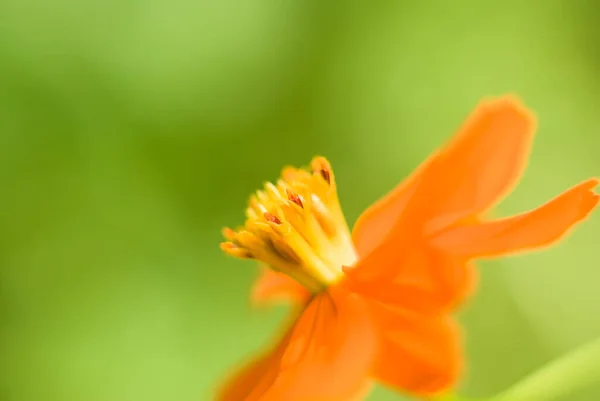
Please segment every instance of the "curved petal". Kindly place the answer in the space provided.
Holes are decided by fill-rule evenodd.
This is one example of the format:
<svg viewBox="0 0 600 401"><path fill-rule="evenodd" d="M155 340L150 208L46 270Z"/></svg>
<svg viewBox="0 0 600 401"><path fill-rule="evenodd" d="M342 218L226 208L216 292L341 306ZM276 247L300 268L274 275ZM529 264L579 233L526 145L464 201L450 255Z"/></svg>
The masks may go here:
<svg viewBox="0 0 600 401"><path fill-rule="evenodd" d="M353 398L363 390L368 381L368 375L376 350L376 340L371 321L363 301L356 295L338 288L332 289L315 297L307 307L292 330L289 341L279 362L277 377L273 384L262 395L261 401L343 401Z"/></svg>
<svg viewBox="0 0 600 401"><path fill-rule="evenodd" d="M490 208L516 183L524 168L535 129L535 121L530 112L514 97L507 96L480 103L452 141L439 151L435 153L404 183L370 208L359 218L353 232L354 241L362 258L372 251L387 237L394 242L399 235L408 231L415 235L415 231L431 233L444 228L452 223Z"/></svg>
<svg viewBox="0 0 600 401"><path fill-rule="evenodd" d="M382 333L379 352L372 373L374 378L389 386L421 396L430 396L447 390L455 385L461 371L462 365L460 337L458 327L450 317L446 316L424 317L418 314L411 314L379 303L371 305L373 316Z"/></svg>
<svg viewBox="0 0 600 401"><path fill-rule="evenodd" d="M598 204L600 197L591 190L599 184L598 179L590 179L572 188L540 207L529 212L507 218L472 225L460 226L437 235L433 241L434 245L454 254L472 257L491 257L548 246L561 238L576 224L586 218L589 214Z"/></svg>
<svg viewBox="0 0 600 401"><path fill-rule="evenodd" d="M477 280L476 271L466 258L450 255L430 246L413 242L407 242L400 246L384 248L372 253L365 259L359 262L355 267L346 269L346 273L352 290L369 298L407 310L416 311L427 314L437 314L441 312L453 310L471 294Z"/></svg>
<svg viewBox="0 0 600 401"><path fill-rule="evenodd" d="M254 304L261 305L279 301L290 302L294 304L303 304L307 302L311 296L311 292L295 280L287 275L275 271L267 267L261 267L261 274L254 284L252 289L251 298Z"/></svg>
<svg viewBox="0 0 600 401"><path fill-rule="evenodd" d="M454 140L444 148L423 177L420 184L411 200L407 214L411 214L425 223L425 233L431 233L444 228L455 222L480 213L490 208L506 194L516 183L524 169L535 130L535 120L529 111L511 96L480 103Z"/></svg>
<svg viewBox="0 0 600 401"><path fill-rule="evenodd" d="M260 357L234 377L219 395L218 401L348 401L363 394L370 384L368 376L376 350L376 342L374 330L366 307L361 298L340 288L332 288L328 291L314 297L291 328L273 351Z"/></svg>
<svg viewBox="0 0 600 401"><path fill-rule="evenodd" d="M266 351L261 353L256 357L250 360L244 365L234 371L233 373L218 390L214 401L257 401L261 399L261 395L272 385L277 377L279 363L284 352L289 343L292 331L287 327L283 336L275 341L273 346ZM292 318L288 326L292 327L296 322L297 312Z"/></svg>
<svg viewBox="0 0 600 401"><path fill-rule="evenodd" d="M360 215L355 224L352 231L352 236L355 247L358 254L361 258L366 256L379 245L395 224L405 208L410 198L414 194L423 172L435 156L432 155L429 159L418 168L395 188L370 206Z"/></svg>
<svg viewBox="0 0 600 401"><path fill-rule="evenodd" d="M229 378L223 386L217 391L216 401L245 401L258 400L260 397L248 398L252 392L260 393L260 389L264 389L271 385L276 378L276 370L272 370L272 366L276 365L281 354L282 348L287 342L287 338L284 338L275 349L265 353L252 360Z"/></svg>

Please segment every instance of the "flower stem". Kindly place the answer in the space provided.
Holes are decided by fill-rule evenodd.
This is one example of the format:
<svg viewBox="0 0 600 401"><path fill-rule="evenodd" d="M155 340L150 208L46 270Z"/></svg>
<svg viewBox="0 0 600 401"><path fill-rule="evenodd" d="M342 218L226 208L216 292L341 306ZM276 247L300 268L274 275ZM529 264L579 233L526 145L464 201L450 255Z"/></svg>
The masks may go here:
<svg viewBox="0 0 600 401"><path fill-rule="evenodd" d="M507 390L494 397L489 401L551 401L570 394L591 384L600 382L600 338L567 354L548 364Z"/></svg>

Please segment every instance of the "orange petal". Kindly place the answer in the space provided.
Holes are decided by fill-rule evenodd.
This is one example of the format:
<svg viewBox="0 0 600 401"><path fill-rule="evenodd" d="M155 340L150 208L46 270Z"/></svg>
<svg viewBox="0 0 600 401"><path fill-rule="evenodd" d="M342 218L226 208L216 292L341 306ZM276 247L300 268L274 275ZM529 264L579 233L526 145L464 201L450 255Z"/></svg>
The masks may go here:
<svg viewBox="0 0 600 401"><path fill-rule="evenodd" d="M233 375L219 391L215 399L217 401L245 401L258 400L258 396L254 398L248 398L252 392L259 388L264 388L270 386L276 378L276 371L270 368L277 362L277 356L280 352L278 349L270 352L265 353L249 363L244 367Z"/></svg>
<svg viewBox="0 0 600 401"><path fill-rule="evenodd" d="M473 225L459 226L438 235L434 238L434 245L454 254L472 257L490 257L547 246L557 241L563 236L577 223L583 220L597 206L600 197L591 190L599 183L598 179L590 179L572 188L540 207L532 211L508 218Z"/></svg>
<svg viewBox="0 0 600 401"><path fill-rule="evenodd" d="M368 376L376 350L376 340L374 330L366 306L360 297L336 287L314 297L282 340L273 351L259 358L233 378L219 395L217 401L347 401L363 395L370 385Z"/></svg>
<svg viewBox="0 0 600 401"><path fill-rule="evenodd" d="M277 379L262 395L261 401L343 401L354 398L357 394L363 392L368 380L368 375L376 349L375 334L366 308L362 300L357 295L332 287L328 292L316 296L301 315L291 333L290 338L277 367Z"/></svg>
<svg viewBox="0 0 600 401"><path fill-rule="evenodd" d="M260 305L278 301L288 301L297 304L302 304L308 301L311 295L310 291L289 276L275 271L267 267L262 267L260 276L253 285L251 297L253 302Z"/></svg>
<svg viewBox="0 0 600 401"><path fill-rule="evenodd" d="M427 219L426 232L434 232L462 219L479 213L491 207L510 190L520 177L525 166L535 129L535 120L529 111L516 100L510 97L481 102L455 139L443 150L432 165L412 200L413 212L423 214Z"/></svg>
<svg viewBox="0 0 600 401"><path fill-rule="evenodd" d="M428 314L437 314L443 311L450 311L460 304L474 289L476 281L476 271L472 265L467 262L466 258L450 255L428 245L412 242L393 247L379 249L360 262L355 267L346 269L350 285L353 291L380 302L392 305L408 310L417 311Z"/></svg>
<svg viewBox="0 0 600 401"><path fill-rule="evenodd" d="M382 332L379 352L372 372L374 378L389 386L421 396L430 396L447 390L455 385L462 367L460 340L458 328L451 318L446 316L439 316L428 318L418 314L411 314L390 307L380 303L373 303L372 308L373 317Z"/></svg>
<svg viewBox="0 0 600 401"><path fill-rule="evenodd" d="M379 245L395 224L405 208L409 200L415 191L423 172L431 162L432 156L394 189L369 207L359 216L353 228L352 235L353 241L358 254L361 258L366 256Z"/></svg>
<svg viewBox="0 0 600 401"><path fill-rule="evenodd" d="M257 401L261 399L261 395L272 385L277 377L279 362L290 340L291 331L288 329L283 338L276 342L274 347L266 352L251 360L244 366L233 374L218 391L215 400L218 401Z"/></svg>
<svg viewBox="0 0 600 401"><path fill-rule="evenodd" d="M359 219L353 233L354 242L362 258L372 251L389 235L388 239L394 241L403 234L417 235L416 230L430 233L441 229L452 223L490 208L516 183L524 168L535 129L535 121L531 113L514 98L507 96L480 103L454 139L446 146L434 154L404 183L366 211Z"/></svg>

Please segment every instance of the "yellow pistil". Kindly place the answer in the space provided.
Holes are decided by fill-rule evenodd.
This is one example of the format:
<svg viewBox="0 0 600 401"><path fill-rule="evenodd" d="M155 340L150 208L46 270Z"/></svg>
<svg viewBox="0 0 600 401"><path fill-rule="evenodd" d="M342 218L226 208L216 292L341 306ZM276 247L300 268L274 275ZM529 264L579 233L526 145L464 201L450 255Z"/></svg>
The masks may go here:
<svg viewBox="0 0 600 401"><path fill-rule="evenodd" d="M318 292L328 285L334 283L342 277L342 266L352 266L357 259L348 227L339 204L334 176L328 161L322 157L315 157L311 163L311 171L289 167L284 168L280 178L276 184L266 183L263 190L259 190L250 199L246 213L247 219L244 226L236 230L225 228L222 233L228 241L221 244L221 248L230 255L237 257L257 260L266 264L274 270L287 274L314 292Z"/></svg>

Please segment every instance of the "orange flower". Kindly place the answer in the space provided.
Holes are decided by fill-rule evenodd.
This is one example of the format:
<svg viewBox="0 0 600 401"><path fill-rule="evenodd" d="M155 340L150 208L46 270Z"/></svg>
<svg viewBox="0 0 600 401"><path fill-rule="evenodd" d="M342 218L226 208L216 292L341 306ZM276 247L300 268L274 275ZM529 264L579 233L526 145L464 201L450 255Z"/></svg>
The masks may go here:
<svg viewBox="0 0 600 401"><path fill-rule="evenodd" d="M590 179L570 189L537 209L505 219L487 220L482 216L508 192L517 181L524 167L535 130L535 121L529 111L511 96L482 102L451 142L433 154L407 180L360 215L351 235L339 205L334 174L326 159L318 157L311 162L311 171L286 167L276 185L269 183L250 200L245 226L236 231L225 228L222 249L234 256L258 260L268 267L254 287L253 297L260 302L286 296L298 305L298 312L274 347L250 363L230 379L217 396L220 401L338 401L361 398L373 379L415 395L426 396L444 392L454 385L461 370L460 337L450 314L473 290L475 278L472 260L483 257L494 257L550 245L591 212L600 198L591 191L598 183L598 179Z"/></svg>

